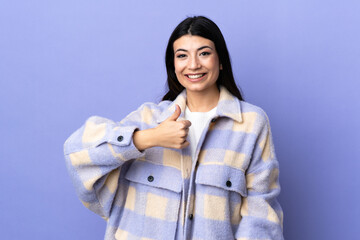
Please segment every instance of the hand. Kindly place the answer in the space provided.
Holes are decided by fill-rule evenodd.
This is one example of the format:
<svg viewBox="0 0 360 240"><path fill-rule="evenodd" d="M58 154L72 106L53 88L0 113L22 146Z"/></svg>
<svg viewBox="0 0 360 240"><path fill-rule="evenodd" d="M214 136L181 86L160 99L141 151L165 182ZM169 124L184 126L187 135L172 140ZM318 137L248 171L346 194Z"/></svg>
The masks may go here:
<svg viewBox="0 0 360 240"><path fill-rule="evenodd" d="M181 115L181 111L180 107L176 104L176 108L174 113L160 124L153 129L155 141L155 145L158 146L170 148L181 149L187 147L190 143L186 140L191 122L188 120L177 121L177 118Z"/></svg>

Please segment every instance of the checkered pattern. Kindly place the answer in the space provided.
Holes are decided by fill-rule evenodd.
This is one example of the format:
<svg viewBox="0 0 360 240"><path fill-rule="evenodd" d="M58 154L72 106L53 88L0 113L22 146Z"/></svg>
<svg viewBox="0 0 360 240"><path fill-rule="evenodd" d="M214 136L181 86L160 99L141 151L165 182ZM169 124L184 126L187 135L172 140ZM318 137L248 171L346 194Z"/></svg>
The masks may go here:
<svg viewBox="0 0 360 240"><path fill-rule="evenodd" d="M127 115L122 121L116 122L97 116L90 117L83 126L74 132L65 142L64 151L67 167L78 195L83 205L104 218L108 222L104 239L139 240L152 239L156 240L185 239L209 240L216 239L235 239L242 240L271 239L282 240L283 212L276 198L280 192L279 179L279 168L274 149L269 121L265 112L259 107L237 99L224 87L220 85L220 97L217 108L216 121L208 121L195 154L197 161L192 162L190 147L182 149L155 147L140 151L134 145L132 138L134 130L153 128L173 114L177 103L182 111L178 120L184 120L184 112L186 105L186 88L181 92L174 101L163 101L157 104L149 102L144 103L136 110Z"/></svg>

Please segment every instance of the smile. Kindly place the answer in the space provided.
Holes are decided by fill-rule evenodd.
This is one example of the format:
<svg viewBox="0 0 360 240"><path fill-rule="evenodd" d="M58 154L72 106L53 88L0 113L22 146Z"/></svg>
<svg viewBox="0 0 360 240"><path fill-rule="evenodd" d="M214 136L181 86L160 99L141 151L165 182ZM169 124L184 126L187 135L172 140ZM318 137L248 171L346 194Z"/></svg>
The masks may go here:
<svg viewBox="0 0 360 240"><path fill-rule="evenodd" d="M202 79L206 74L207 73L202 73L204 74L199 74L185 75L186 76L188 80L193 81L198 81Z"/></svg>

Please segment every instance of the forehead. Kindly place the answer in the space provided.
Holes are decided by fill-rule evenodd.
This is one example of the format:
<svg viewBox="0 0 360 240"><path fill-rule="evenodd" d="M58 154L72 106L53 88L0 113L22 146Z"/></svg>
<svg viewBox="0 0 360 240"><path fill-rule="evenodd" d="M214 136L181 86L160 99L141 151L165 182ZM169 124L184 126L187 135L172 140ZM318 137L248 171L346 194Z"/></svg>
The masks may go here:
<svg viewBox="0 0 360 240"><path fill-rule="evenodd" d="M205 46L209 46L215 49L215 44L210 40L206 38L199 36L191 35L187 34L177 39L173 44L174 51L175 51L179 48L181 48L187 50L196 50L200 47Z"/></svg>

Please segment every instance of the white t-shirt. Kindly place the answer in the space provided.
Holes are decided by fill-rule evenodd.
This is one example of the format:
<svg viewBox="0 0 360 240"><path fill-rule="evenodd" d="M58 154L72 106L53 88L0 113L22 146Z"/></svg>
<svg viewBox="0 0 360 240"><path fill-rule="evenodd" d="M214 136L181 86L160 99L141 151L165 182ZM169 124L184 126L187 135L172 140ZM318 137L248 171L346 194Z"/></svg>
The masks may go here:
<svg viewBox="0 0 360 240"><path fill-rule="evenodd" d="M185 115L184 113L184 118L190 121L191 123L188 134L190 145L192 156L193 161L195 156L195 153L196 149L200 138L203 131L207 122L216 115L216 112L217 106L207 112L191 112L186 104Z"/></svg>

